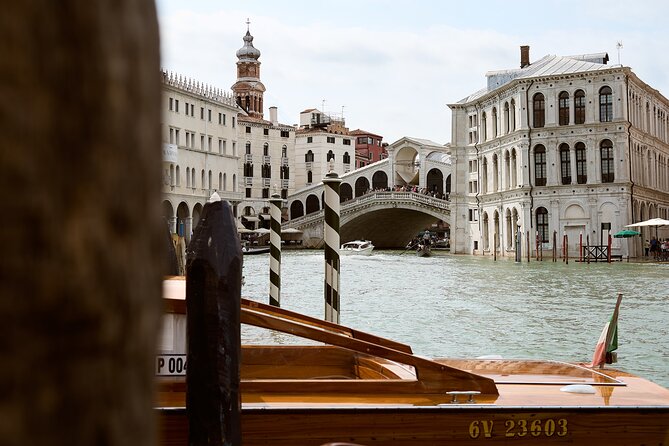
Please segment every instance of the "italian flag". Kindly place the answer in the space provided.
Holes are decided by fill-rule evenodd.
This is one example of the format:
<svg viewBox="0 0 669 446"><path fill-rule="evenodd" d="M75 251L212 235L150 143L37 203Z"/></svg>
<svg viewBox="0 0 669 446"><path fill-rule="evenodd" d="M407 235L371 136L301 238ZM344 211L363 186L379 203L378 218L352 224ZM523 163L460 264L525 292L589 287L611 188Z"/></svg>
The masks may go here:
<svg viewBox="0 0 669 446"><path fill-rule="evenodd" d="M606 363L610 364L614 362L611 353L615 351L618 347L617 324L620 304L622 299L622 294L618 294L617 302L612 316L609 322L606 323L597 343L593 357L591 367L602 366Z"/></svg>

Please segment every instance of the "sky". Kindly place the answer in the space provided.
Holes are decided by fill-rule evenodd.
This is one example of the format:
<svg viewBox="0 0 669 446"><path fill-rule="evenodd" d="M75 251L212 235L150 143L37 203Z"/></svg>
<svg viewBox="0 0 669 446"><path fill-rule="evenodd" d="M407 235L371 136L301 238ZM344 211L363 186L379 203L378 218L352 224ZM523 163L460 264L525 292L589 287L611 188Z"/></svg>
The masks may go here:
<svg viewBox="0 0 669 446"><path fill-rule="evenodd" d="M259 0L232 1L212 0L157 0L161 39L162 69L229 91L236 79L236 51L242 47L248 19L254 45L261 53L261 80L265 86L264 104L266 117L270 106L277 106L279 122L290 125L298 123L301 110L316 108L330 114L343 114L349 130L361 129L384 136L384 142L392 143L405 136L428 139L443 145L451 141L451 115L449 105L486 86L485 72L519 67L521 45L530 45L530 61L536 61L548 54L565 55L608 52L610 65L621 64L630 67L640 79L666 96L669 92L669 28L665 25L669 12L669 2L652 0L506 1L480 0L471 3L431 0L340 0L336 2Z"/></svg>

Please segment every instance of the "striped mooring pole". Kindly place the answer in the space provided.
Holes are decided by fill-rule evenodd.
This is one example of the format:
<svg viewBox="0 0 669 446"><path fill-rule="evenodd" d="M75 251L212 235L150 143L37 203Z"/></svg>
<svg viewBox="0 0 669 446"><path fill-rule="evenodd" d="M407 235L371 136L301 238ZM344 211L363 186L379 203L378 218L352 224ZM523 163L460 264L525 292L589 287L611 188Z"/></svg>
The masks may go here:
<svg viewBox="0 0 669 446"><path fill-rule="evenodd" d="M276 193L271 196L270 203L270 216L271 220L270 227L270 284L269 303L273 306L280 307L281 271L281 212L282 200L280 196Z"/></svg>
<svg viewBox="0 0 669 446"><path fill-rule="evenodd" d="M331 322L340 323L340 301L339 297L340 281L339 273L340 267L339 249L340 245L340 188L341 180L336 173L331 171L326 176L323 180L325 192L324 195L324 236L325 274L324 287L325 309L325 320Z"/></svg>

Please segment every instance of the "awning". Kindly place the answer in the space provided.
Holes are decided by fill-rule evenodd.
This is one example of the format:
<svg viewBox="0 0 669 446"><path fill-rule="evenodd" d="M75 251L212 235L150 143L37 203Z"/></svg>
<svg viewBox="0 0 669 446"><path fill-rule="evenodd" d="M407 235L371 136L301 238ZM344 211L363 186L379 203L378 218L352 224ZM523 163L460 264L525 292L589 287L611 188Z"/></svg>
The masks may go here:
<svg viewBox="0 0 669 446"><path fill-rule="evenodd" d="M260 219L265 220L267 221L271 219L271 215L269 214L259 214Z"/></svg>
<svg viewBox="0 0 669 446"><path fill-rule="evenodd" d="M251 222L258 222L259 220L259 218L255 216L242 216L242 219Z"/></svg>

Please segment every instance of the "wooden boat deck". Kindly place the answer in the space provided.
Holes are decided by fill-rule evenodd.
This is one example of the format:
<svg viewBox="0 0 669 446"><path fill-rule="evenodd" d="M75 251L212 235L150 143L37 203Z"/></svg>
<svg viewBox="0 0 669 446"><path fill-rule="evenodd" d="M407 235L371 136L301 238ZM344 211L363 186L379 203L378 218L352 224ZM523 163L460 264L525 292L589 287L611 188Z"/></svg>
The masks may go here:
<svg viewBox="0 0 669 446"><path fill-rule="evenodd" d="M320 445L331 441L352 442L368 445L428 445L493 440L499 443L530 444L546 441L575 444L669 444L669 390L642 378L614 369L591 369L582 365L554 361L491 359L427 359L414 355L408 345L256 302L243 299L241 303L241 322L309 339L317 345L243 345L241 362L242 432L245 445ZM162 421L162 445L183 444L188 433L185 406L185 377L176 377L157 377L158 387L156 406ZM185 314L185 285L183 280L166 280L165 289L166 313ZM584 385L591 393L569 393L562 390L569 385ZM467 402L470 397L452 392L481 392L472 396L474 402Z"/></svg>

